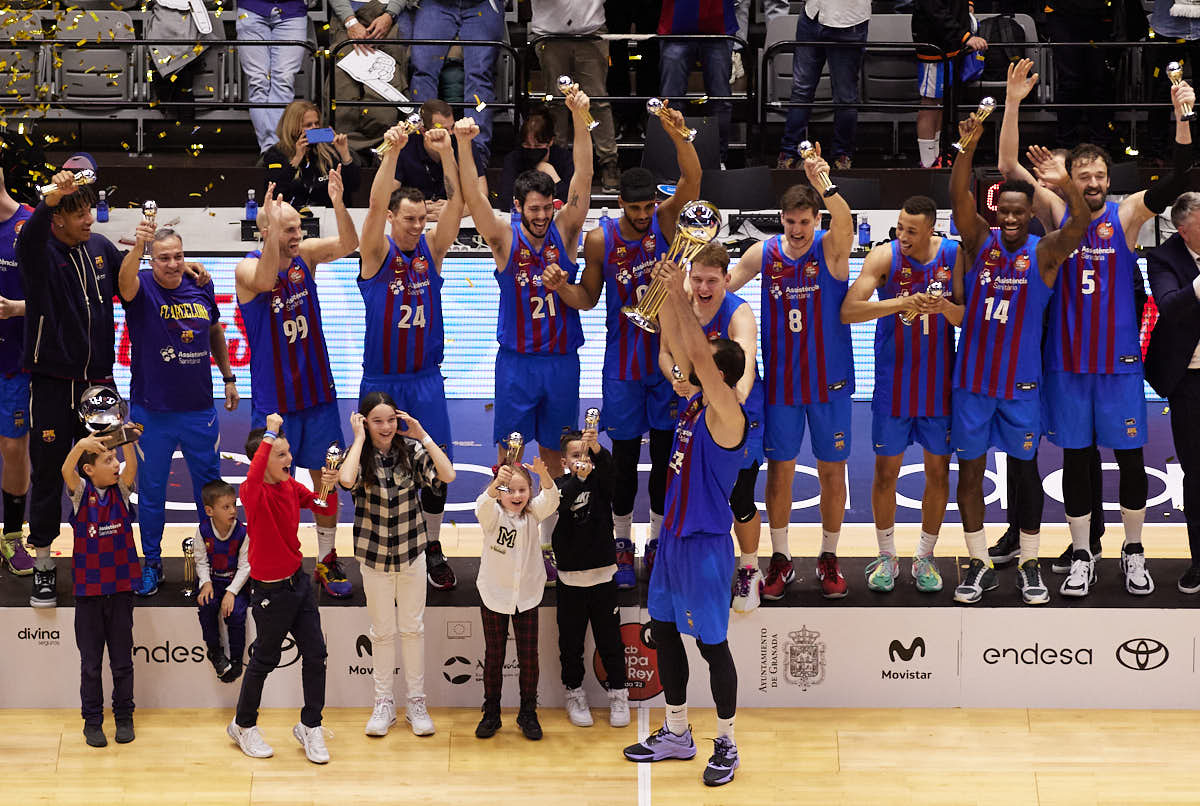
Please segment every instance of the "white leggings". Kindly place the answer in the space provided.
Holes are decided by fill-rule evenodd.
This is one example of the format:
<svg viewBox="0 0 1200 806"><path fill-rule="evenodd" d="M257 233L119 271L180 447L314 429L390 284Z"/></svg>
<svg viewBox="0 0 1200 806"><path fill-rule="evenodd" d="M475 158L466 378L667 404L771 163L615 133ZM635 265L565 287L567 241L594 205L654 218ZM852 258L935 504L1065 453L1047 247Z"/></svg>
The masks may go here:
<svg viewBox="0 0 1200 806"><path fill-rule="evenodd" d="M424 627L423 620L426 601L426 557L423 553L403 571L382 572L360 564L369 618L375 692L376 698L393 696L393 679L396 662L395 641L399 635L408 698L424 697Z"/></svg>

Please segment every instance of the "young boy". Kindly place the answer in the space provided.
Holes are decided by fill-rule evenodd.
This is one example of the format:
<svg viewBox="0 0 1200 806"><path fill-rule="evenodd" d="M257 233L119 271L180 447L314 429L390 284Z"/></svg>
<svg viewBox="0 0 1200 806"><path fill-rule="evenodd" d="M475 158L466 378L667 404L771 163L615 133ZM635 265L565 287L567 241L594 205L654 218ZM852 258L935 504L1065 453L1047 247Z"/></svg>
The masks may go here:
<svg viewBox="0 0 1200 806"><path fill-rule="evenodd" d="M287 439L280 432L284 420L277 412L265 417L266 428L250 431L245 448L247 456L254 457L240 490L249 534L249 569L253 583L250 603L257 633L240 692L235 719L227 726L227 734L253 759L273 756L273 750L264 740L256 725L263 686L269 673L278 665L285 636L291 633L301 655L304 702L300 721L292 730L311 762L321 764L330 761L321 726L325 692L326 650L311 580L301 568L302 557L298 535L300 509L307 508L322 516L336 512L336 497L330 496L321 507L310 490L290 476L292 457ZM322 485L334 487L336 471L325 468L322 473Z"/></svg>
<svg viewBox="0 0 1200 806"><path fill-rule="evenodd" d="M73 576L75 603L75 633L81 661L81 707L86 743L94 748L108 745L103 729L103 694L102 671L105 646L108 652L113 684L112 701L117 743L131 743L135 738L133 722L133 590L140 580L141 570L133 533L134 513L128 502L137 474L136 452L130 444L121 447L126 466L122 470L115 450L106 449L100 440L92 435L76 442L62 465L62 475L73 507L72 524L74 533Z"/></svg>
<svg viewBox="0 0 1200 806"><path fill-rule="evenodd" d="M617 571L612 511L614 477L611 453L598 444L595 428L565 432L560 442L566 474L557 479L560 496L557 521L551 538L558 565L557 608L560 660L568 716L573 725L585 727L593 724L582 682L584 675L583 651L588 622L606 671L610 708L610 726L625 727L630 720L626 683L624 649L621 637L615 576Z"/></svg>
<svg viewBox="0 0 1200 806"><path fill-rule="evenodd" d="M232 682L242 675L248 597L243 589L250 576L249 545L245 526L236 518L237 494L233 487L219 478L204 485L201 492L206 517L199 523L194 538L196 579L200 589L197 598L199 618L208 656L218 677L224 682ZM229 654L225 654L221 641L218 616L225 621L228 632Z"/></svg>

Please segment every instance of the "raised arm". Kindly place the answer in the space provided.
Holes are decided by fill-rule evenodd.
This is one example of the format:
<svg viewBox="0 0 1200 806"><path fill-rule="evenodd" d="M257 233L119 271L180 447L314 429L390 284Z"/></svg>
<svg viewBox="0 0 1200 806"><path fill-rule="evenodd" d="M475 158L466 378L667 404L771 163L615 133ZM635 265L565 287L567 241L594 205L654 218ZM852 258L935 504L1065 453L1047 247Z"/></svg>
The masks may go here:
<svg viewBox="0 0 1200 806"><path fill-rule="evenodd" d="M1065 206L1057 195L1037 183L1033 175L1019 162L1019 117L1020 103L1032 90L1040 76L1031 72L1034 63L1028 59L1022 59L1015 63L1010 63L1008 70L1004 111L999 138L998 169L1006 179L1016 179L1029 182L1035 187L1034 212L1047 231L1054 229L1061 218Z"/></svg>
<svg viewBox="0 0 1200 806"><path fill-rule="evenodd" d="M431 236L428 240L437 269L440 273L442 259L458 237L464 210L464 195L459 189L460 176L452 143L452 135L447 129L431 129L425 137L426 144L440 155L443 172L443 179L446 195L446 204L437 219ZM471 154L469 150L466 157L471 160Z"/></svg>
<svg viewBox="0 0 1200 806"><path fill-rule="evenodd" d="M383 154L371 186L368 211L363 224L360 246L360 275L364 280L373 278L380 270L388 250L386 233L387 219L398 155L407 143L407 135L400 126L394 126L384 133L384 141L391 145Z"/></svg>
<svg viewBox="0 0 1200 806"><path fill-rule="evenodd" d="M344 189L340 165L327 173L328 192L337 223L338 235L334 238L303 239L300 246L301 255L307 265L315 272L317 265L330 262L348 256L358 248L359 240L355 225L344 203Z"/></svg>
<svg viewBox="0 0 1200 806"><path fill-rule="evenodd" d="M453 482L456 477L456 472L451 461L442 449L428 434L421 425L418 420L404 411L397 411L398 416L402 423L406 435L420 443L433 461L437 473L438 479L447 484Z"/></svg>
<svg viewBox="0 0 1200 806"><path fill-rule="evenodd" d="M121 299L126 302L132 301L140 289L139 271L147 243L153 240L154 227L144 218L137 226L135 230L135 244L125 255L121 263L118 278L118 291Z"/></svg>
<svg viewBox="0 0 1200 806"><path fill-rule="evenodd" d="M275 234L282 225L283 209L284 202L282 196L274 194L274 183L268 186L257 220L260 232L264 233L259 258L243 258L235 267L235 283L239 302L247 302L258 294L271 290L277 282L280 258L279 239Z"/></svg>
<svg viewBox="0 0 1200 806"><path fill-rule="evenodd" d="M124 460L124 466L121 471L119 479L121 483L131 490L135 489L137 476L138 462L136 446L133 442L122 444L120 447Z"/></svg>
<svg viewBox="0 0 1200 806"><path fill-rule="evenodd" d="M481 186L474 159L469 157L459 161L460 189L463 195L466 209L472 218L474 227L488 244L499 265L506 264L511 245L511 230L507 222L494 211L487 199L485 188ZM461 154L471 155L472 141L480 132L472 117L465 117L454 123L454 134Z"/></svg>
<svg viewBox="0 0 1200 806"><path fill-rule="evenodd" d="M869 321L909 310L915 310L915 304L912 297L897 297L885 300L873 300L872 295L886 283L891 264L892 250L891 241L874 247L869 253L864 261L861 272L849 289L843 303L841 310L841 322L846 323L855 323Z"/></svg>
<svg viewBox="0 0 1200 806"><path fill-rule="evenodd" d="M838 192L825 199L825 205L831 216L830 228L823 241L823 246L827 265L832 275L837 279L845 281L849 276L849 256L853 245L855 233L850 206ZM804 167L810 183L815 188L820 188L819 175L823 173L828 175L829 165L821 156L821 148L819 143L814 143L814 156L805 159Z"/></svg>
<svg viewBox="0 0 1200 806"><path fill-rule="evenodd" d="M970 143L956 158L952 168L950 180L950 192L954 219L962 238L963 246L967 249L970 256L976 255L989 234L988 222L978 213L974 196L970 189L974 152L979 140L982 124L972 116L959 124L960 135L973 133Z"/></svg>
<svg viewBox="0 0 1200 806"><path fill-rule="evenodd" d="M554 218L564 243L570 246L576 243L589 209L593 171L593 154L591 134L586 122L590 102L587 95L577 88L565 97L568 108L572 111L574 132L573 151L574 173L570 183L567 201Z"/></svg>
<svg viewBox="0 0 1200 806"><path fill-rule="evenodd" d="M1039 146L1030 146L1028 153L1035 172L1039 179L1062 190L1067 200L1069 216L1062 228L1049 233L1038 242L1037 255L1039 270L1046 285L1053 286L1061 264L1079 245L1091 222L1091 212L1087 205L1082 192L1071 179L1065 168L1059 165L1049 150Z"/></svg>
<svg viewBox="0 0 1200 806"><path fill-rule="evenodd" d="M80 458L85 451L95 454L102 454L106 450L98 438L91 436L87 436L75 443L65 458L61 468L62 477L69 493L74 494L79 488L82 482L78 473L78 463Z"/></svg>
<svg viewBox="0 0 1200 806"><path fill-rule="evenodd" d="M354 439L346 451L339 469L338 481L340 486L347 490L352 490L356 485L360 474L361 456L366 440L366 434L365 417L358 412L351 412L350 422Z"/></svg>
<svg viewBox="0 0 1200 806"><path fill-rule="evenodd" d="M669 242L673 239L679 215L685 205L699 198L702 178L702 169L694 144L687 141L682 132L687 129L683 114L679 110L667 108L664 113L671 121L671 125L664 127L675 147L678 166L680 170L680 177L673 195L660 204L656 210L659 226L665 238Z"/></svg>
<svg viewBox="0 0 1200 806"><path fill-rule="evenodd" d="M1176 118L1176 131L1172 171L1155 182L1147 189L1127 197L1120 203L1119 216L1129 249L1136 249L1139 231L1145 223L1166 210L1178 196L1189 189L1188 172L1194 160L1190 122L1182 117L1182 106L1195 104L1195 92L1185 81L1172 87L1171 92Z"/></svg>
<svg viewBox="0 0 1200 806"><path fill-rule="evenodd" d="M728 290L735 292L740 289L761 272L763 248L763 242L756 243L741 255L738 262L730 273L730 279Z"/></svg>

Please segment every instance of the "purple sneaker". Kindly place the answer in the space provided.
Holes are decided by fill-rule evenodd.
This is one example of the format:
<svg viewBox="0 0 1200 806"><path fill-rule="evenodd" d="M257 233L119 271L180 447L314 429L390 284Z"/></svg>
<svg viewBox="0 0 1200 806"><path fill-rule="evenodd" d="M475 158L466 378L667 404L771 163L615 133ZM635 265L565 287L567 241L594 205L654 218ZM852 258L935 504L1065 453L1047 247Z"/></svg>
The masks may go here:
<svg viewBox="0 0 1200 806"><path fill-rule="evenodd" d="M0 542L0 556L13 574L17 576L27 576L33 573L34 565L34 560L26 550L20 531L8 534L4 534Z"/></svg>
<svg viewBox="0 0 1200 806"><path fill-rule="evenodd" d="M636 575L634 569L634 551L632 541L618 537L615 541L617 571L614 578L618 589L631 589L636 587Z"/></svg>
<svg viewBox="0 0 1200 806"><path fill-rule="evenodd" d="M623 752L627 759L636 762L652 762L670 759L688 760L694 758L697 751L693 740L690 725L684 735L677 735L669 731L665 725L647 737L646 741L626 747Z"/></svg>

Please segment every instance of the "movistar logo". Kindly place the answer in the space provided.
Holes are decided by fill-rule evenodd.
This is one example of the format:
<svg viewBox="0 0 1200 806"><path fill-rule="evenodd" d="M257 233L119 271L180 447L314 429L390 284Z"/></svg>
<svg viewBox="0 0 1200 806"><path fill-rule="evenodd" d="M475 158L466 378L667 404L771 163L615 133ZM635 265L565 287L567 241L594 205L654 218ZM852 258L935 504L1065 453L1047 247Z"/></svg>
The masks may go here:
<svg viewBox="0 0 1200 806"><path fill-rule="evenodd" d="M898 656L903 662L908 662L912 660L915 654L919 651L922 658L926 656L926 646L923 638L918 636L912 640L907 647L898 640L893 640L889 646L888 653L890 661L896 662Z"/></svg>

